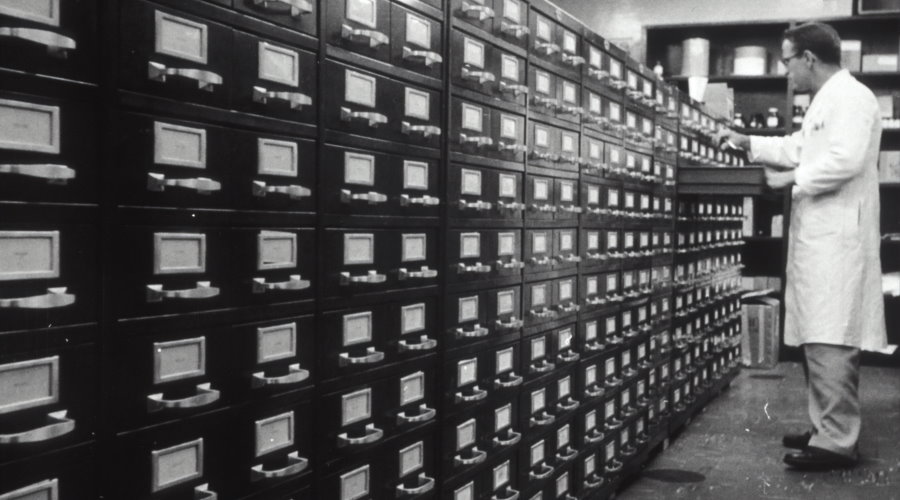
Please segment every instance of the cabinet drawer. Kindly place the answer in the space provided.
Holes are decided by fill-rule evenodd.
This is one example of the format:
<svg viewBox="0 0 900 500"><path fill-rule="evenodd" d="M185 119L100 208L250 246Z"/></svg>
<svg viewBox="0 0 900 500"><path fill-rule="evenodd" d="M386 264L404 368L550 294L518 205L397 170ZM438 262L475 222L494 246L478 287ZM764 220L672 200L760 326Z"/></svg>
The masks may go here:
<svg viewBox="0 0 900 500"><path fill-rule="evenodd" d="M516 454L511 454L505 458L488 464L482 473L482 480L492 498L509 500L518 496L521 488L518 484L519 470L519 456Z"/></svg>
<svg viewBox="0 0 900 500"><path fill-rule="evenodd" d="M607 341L604 328L606 327L605 320L599 316L593 315L578 321L577 328L577 338L576 342L579 347L579 351L583 353L585 358L600 352L607 347L606 343ZM615 315L612 316L613 325L615 325Z"/></svg>
<svg viewBox="0 0 900 500"><path fill-rule="evenodd" d="M526 326L532 326L552 320L560 320L573 315L581 308L578 303L576 279L574 276L553 280L543 281L526 284L524 294L524 303L523 307L526 311Z"/></svg>
<svg viewBox="0 0 900 500"><path fill-rule="evenodd" d="M530 148L529 153L529 165L572 172L577 172L583 162L579 155L580 145L580 136L577 132L552 126L541 122L531 121L529 125Z"/></svg>
<svg viewBox="0 0 900 500"><path fill-rule="evenodd" d="M234 392L239 395L238 400L270 398L272 394L310 387L317 378L314 364L316 347L315 336L316 329L313 316L299 316L263 322L239 325L235 326L233 335L229 335L237 349L233 351L231 359L239 364L239 370L232 364L229 371Z"/></svg>
<svg viewBox="0 0 900 500"><path fill-rule="evenodd" d="M448 283L455 283L481 281L488 279L520 276L520 271L523 267L522 257L521 230L473 230L449 230L447 243L448 273Z"/></svg>
<svg viewBox="0 0 900 500"><path fill-rule="evenodd" d="M442 23L424 15L415 12L395 2L391 7L391 39L390 62L394 66L407 69L434 78L440 78L442 74L444 52L442 42Z"/></svg>
<svg viewBox="0 0 900 500"><path fill-rule="evenodd" d="M531 38L529 50L531 55L549 63L551 63L580 75L582 65L587 61L581 55L581 40L577 33L552 20L547 16L532 8L529 18L529 23L531 34Z"/></svg>
<svg viewBox="0 0 900 500"><path fill-rule="evenodd" d="M488 33L492 31L497 14L495 10L495 4L500 0L451 0L451 12L452 18L461 20Z"/></svg>
<svg viewBox="0 0 900 500"><path fill-rule="evenodd" d="M531 66L529 76L530 106L536 112L552 118L555 118L576 124L580 124L585 113L582 107L582 95L580 83L535 66Z"/></svg>
<svg viewBox="0 0 900 500"><path fill-rule="evenodd" d="M296 2L282 2L271 0L233 0L233 9L293 30L313 36L317 36L318 2L311 0L307 0Z"/></svg>
<svg viewBox="0 0 900 500"><path fill-rule="evenodd" d="M60 97L65 93L61 91L55 98L4 92L0 92L0 116L6 125L0 132L0 149L3 153L3 163L0 167L0 199L22 201L96 203L98 184L97 120L96 113L87 101ZM10 52L4 49L0 51L0 59Z"/></svg>
<svg viewBox="0 0 900 500"><path fill-rule="evenodd" d="M584 161L582 163L581 173L600 179L612 177L611 166L608 158L612 148L612 144L606 141L583 134L581 148ZM583 183L587 181L583 179Z"/></svg>
<svg viewBox="0 0 900 500"><path fill-rule="evenodd" d="M581 261L581 257L579 254L578 235L579 233L578 228L555 229L553 236L553 251L554 269L560 271L572 271L576 269Z"/></svg>
<svg viewBox="0 0 900 500"><path fill-rule="evenodd" d="M79 81L98 82L97 9L95 0L47 0L39 2L19 2L8 0L0 4L0 23L12 32L0 38L0 66L29 73L46 75Z"/></svg>
<svg viewBox="0 0 900 500"><path fill-rule="evenodd" d="M451 132L450 142L452 151L483 158L522 163L527 150L525 143L525 123L524 116L503 111L487 106L467 101L454 97L451 102Z"/></svg>
<svg viewBox="0 0 900 500"><path fill-rule="evenodd" d="M141 1L123 3L121 13L119 60L119 84L127 89L182 101L227 108L233 82L229 81L232 76L233 34L231 29L199 17L160 7Z"/></svg>
<svg viewBox="0 0 900 500"><path fill-rule="evenodd" d="M438 447L438 440L433 426L429 426L426 430L402 437L391 444L385 455L385 472L382 492L385 498L400 497L411 498L432 498L437 490L435 479L437 473Z"/></svg>
<svg viewBox="0 0 900 500"><path fill-rule="evenodd" d="M614 46L607 40L602 40L594 34L593 38L597 39L598 45L591 42L584 42L584 50L586 54L586 69L583 80L587 86L588 85L599 90L618 92L627 85L624 74L624 69L622 61L624 55L620 49Z"/></svg>
<svg viewBox="0 0 900 500"><path fill-rule="evenodd" d="M452 348L468 345L517 332L522 326L520 286L510 286L501 288L448 295L445 306L446 314L446 331L447 345Z"/></svg>
<svg viewBox="0 0 900 500"><path fill-rule="evenodd" d="M396 216L435 217L439 214L443 196L439 189L439 169L437 161L408 156L403 156L349 148L329 144L325 150L325 162L333 168L323 169L324 180L325 208L328 213L347 215L359 214Z"/></svg>
<svg viewBox="0 0 900 500"><path fill-rule="evenodd" d="M439 92L422 88L328 60L324 65L326 86L334 91L327 92L325 106L325 122L327 127L333 130L419 146L437 148L443 131Z"/></svg>
<svg viewBox="0 0 900 500"><path fill-rule="evenodd" d="M230 140L233 147L231 151L229 185L222 188L228 189L230 198L229 207L261 210L312 212L316 206L316 183L317 147L315 141L260 132L249 132L230 130Z"/></svg>
<svg viewBox="0 0 900 500"><path fill-rule="evenodd" d="M579 199L579 185L578 181L571 179L555 179L554 183L555 185L557 208L556 217L557 221L576 225L580 215L583 211Z"/></svg>
<svg viewBox="0 0 900 500"><path fill-rule="evenodd" d="M95 478L96 468L96 451L92 445L86 445L12 463L0 467L0 481L3 485L0 489L0 498L7 500L54 499L60 498L65 499L98 498L99 493Z"/></svg>
<svg viewBox="0 0 900 500"><path fill-rule="evenodd" d="M572 418L572 423L574 431L573 440L583 450L594 448L606 437L602 431L603 423L603 409L595 405L586 405L586 407L579 410L577 414Z"/></svg>
<svg viewBox="0 0 900 500"><path fill-rule="evenodd" d="M531 229L525 230L525 235L523 259L525 266L526 272L533 273L548 271L552 270L555 264L554 255L554 230L546 228L540 229Z"/></svg>
<svg viewBox="0 0 900 500"><path fill-rule="evenodd" d="M445 407L450 413L480 405L491 400L491 396L494 392L493 386L489 383L490 365L493 361L490 350L476 353L457 355L446 361L442 377L442 385L444 389Z"/></svg>
<svg viewBox="0 0 900 500"><path fill-rule="evenodd" d="M235 109L285 120L296 121L315 124L317 103L313 102L317 95L317 67L315 54L241 32L234 32L234 53L236 58L241 61L241 67L232 73L232 105Z"/></svg>
<svg viewBox="0 0 900 500"><path fill-rule="evenodd" d="M518 483L522 490L532 490L539 489L549 481L557 463L555 455L555 432L529 432L519 447L518 456L519 471Z"/></svg>
<svg viewBox="0 0 900 500"><path fill-rule="evenodd" d="M525 199L526 211L525 216L527 220L553 221L558 211L557 200L558 191L555 187L554 179L549 177L530 175L525 176Z"/></svg>
<svg viewBox="0 0 900 500"><path fill-rule="evenodd" d="M508 52L495 45L484 40L454 29L451 33L451 80L454 85L465 88L524 107L529 90L525 83L526 79L524 59Z"/></svg>
<svg viewBox="0 0 900 500"><path fill-rule="evenodd" d="M390 62L391 52L391 2L387 0L339 0L325 3L326 15L324 30L324 36L327 43L347 49L384 62Z"/></svg>
<svg viewBox="0 0 900 500"><path fill-rule="evenodd" d="M521 221L522 212L525 208L521 186L523 177L521 173L466 166L452 163L448 177L449 213L451 218L464 219L478 219L495 218Z"/></svg>

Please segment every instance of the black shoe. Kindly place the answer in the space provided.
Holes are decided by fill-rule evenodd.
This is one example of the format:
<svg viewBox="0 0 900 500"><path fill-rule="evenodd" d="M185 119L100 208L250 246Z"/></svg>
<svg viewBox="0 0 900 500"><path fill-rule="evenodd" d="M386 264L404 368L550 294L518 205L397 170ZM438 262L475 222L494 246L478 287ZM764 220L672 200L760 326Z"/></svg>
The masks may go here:
<svg viewBox="0 0 900 500"><path fill-rule="evenodd" d="M785 434L782 441L783 445L788 448L803 450L807 447L812 435L812 432L808 431L802 434Z"/></svg>
<svg viewBox="0 0 900 500"><path fill-rule="evenodd" d="M819 470L848 469L854 467L859 460L855 457L851 457L813 446L808 446L805 450L795 453L789 453L784 456L783 462L793 468L801 470Z"/></svg>

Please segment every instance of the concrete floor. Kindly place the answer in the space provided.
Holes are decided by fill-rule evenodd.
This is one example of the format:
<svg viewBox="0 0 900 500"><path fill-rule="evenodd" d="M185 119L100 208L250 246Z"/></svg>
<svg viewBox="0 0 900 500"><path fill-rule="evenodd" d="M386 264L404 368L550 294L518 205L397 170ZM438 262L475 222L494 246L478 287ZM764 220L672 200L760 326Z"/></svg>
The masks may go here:
<svg viewBox="0 0 900 500"><path fill-rule="evenodd" d="M863 366L861 380L863 424L860 446L862 462L853 470L815 473L787 470L781 460L786 450L780 443L783 433L807 430L805 383L801 364L783 363L771 370L744 369L726 390L651 462L640 477L617 496L618 500L670 499L711 500L775 499L862 500L900 499L900 369Z"/></svg>

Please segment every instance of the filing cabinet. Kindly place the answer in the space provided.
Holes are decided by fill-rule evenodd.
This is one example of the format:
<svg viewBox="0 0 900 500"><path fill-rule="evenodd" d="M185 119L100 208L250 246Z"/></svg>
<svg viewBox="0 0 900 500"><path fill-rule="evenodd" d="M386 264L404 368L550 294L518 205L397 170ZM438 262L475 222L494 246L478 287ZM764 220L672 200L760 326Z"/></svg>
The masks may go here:
<svg viewBox="0 0 900 500"><path fill-rule="evenodd" d="M503 220L508 225L521 225L523 210L527 209L523 201L523 175L517 172L503 171L451 163L447 179L449 217L455 221L493 219Z"/></svg>
<svg viewBox="0 0 900 500"><path fill-rule="evenodd" d="M528 3L522 0L474 0L470 1L458 0L451 0L451 17L454 21L477 28L492 35L498 39L524 51L527 45L530 31L528 24Z"/></svg>
<svg viewBox="0 0 900 500"><path fill-rule="evenodd" d="M231 389L239 398L253 400L271 397L275 394L310 388L318 377L314 364L316 357L315 324L313 315L302 315L236 325L230 340L234 350L230 356L231 360L239 363L239 370L235 370L235 365L230 365L229 376L239 379L230 381Z"/></svg>
<svg viewBox="0 0 900 500"><path fill-rule="evenodd" d="M521 305L521 289L518 285L482 291L478 290L448 295L445 302L445 332L446 344L449 349L517 335L523 325Z"/></svg>
<svg viewBox="0 0 900 500"><path fill-rule="evenodd" d="M558 75L552 72L533 65L529 70L529 98L530 109L545 116L577 124L581 124L581 118L583 114L580 83Z"/></svg>
<svg viewBox="0 0 900 500"><path fill-rule="evenodd" d="M525 121L524 116L482 104L469 101L454 96L451 100L450 109L450 131L451 159L478 164L522 171L521 164L527 151L525 135Z"/></svg>
<svg viewBox="0 0 900 500"><path fill-rule="evenodd" d="M579 155L580 139L578 132L535 121L529 121L529 142L531 146L529 151L528 162L529 166L534 166L572 172L578 171L581 160Z"/></svg>
<svg viewBox="0 0 900 500"><path fill-rule="evenodd" d="M94 477L97 465L96 445L83 445L76 447L71 447L66 450L29 458L0 466L0 498L7 498L11 500L30 498L95 498L98 494L98 488Z"/></svg>
<svg viewBox="0 0 900 500"><path fill-rule="evenodd" d="M317 36L317 28L318 6L317 2L310 0L303 0L295 2L281 2L274 0L233 0L233 8L237 11L289 29L306 35ZM226 0L229 4L231 1Z"/></svg>
<svg viewBox="0 0 900 500"><path fill-rule="evenodd" d="M447 267L448 284L479 282L483 283L487 280L518 281L521 276L521 270L527 265L523 261L521 230L479 230L470 229L448 231Z"/></svg>
<svg viewBox="0 0 900 500"><path fill-rule="evenodd" d="M313 212L317 198L315 187L317 179L315 166L318 158L314 142L306 139L264 132L248 132L232 130L230 140L233 145L231 163L239 176L226 178L230 181L222 187L230 192L232 206L246 207L251 210Z"/></svg>
<svg viewBox="0 0 900 500"><path fill-rule="evenodd" d="M521 57L481 38L472 36L454 28L451 32L451 82L454 86L474 91L490 98L499 99L524 108L530 90L526 83L526 61Z"/></svg>
<svg viewBox="0 0 900 500"><path fill-rule="evenodd" d="M553 221L559 211L558 200L559 191L555 187L555 180L550 177L539 176L530 174L525 176L525 204L526 208L525 217L527 221Z"/></svg>
<svg viewBox="0 0 900 500"><path fill-rule="evenodd" d="M553 64L573 74L573 78L579 78L581 71L580 67L586 62L581 53L581 46L580 27L575 29L573 20L567 19L567 24L571 24L573 29L556 21L562 19L565 15L557 8L541 4L541 11L533 4L529 17L529 26L531 34L529 54L533 59ZM552 13L542 9L554 9Z"/></svg>
<svg viewBox="0 0 900 500"><path fill-rule="evenodd" d="M524 300L523 307L525 311L525 324L526 328L532 327L552 321L560 321L574 316L580 308L577 295L577 280L575 276L529 283L524 286Z"/></svg>
<svg viewBox="0 0 900 500"><path fill-rule="evenodd" d="M584 45L586 64L584 64L585 70L583 74L583 81L587 85L616 97L621 100L622 96L620 92L626 85L623 61L627 58L625 52L598 35L593 33L586 33Z"/></svg>

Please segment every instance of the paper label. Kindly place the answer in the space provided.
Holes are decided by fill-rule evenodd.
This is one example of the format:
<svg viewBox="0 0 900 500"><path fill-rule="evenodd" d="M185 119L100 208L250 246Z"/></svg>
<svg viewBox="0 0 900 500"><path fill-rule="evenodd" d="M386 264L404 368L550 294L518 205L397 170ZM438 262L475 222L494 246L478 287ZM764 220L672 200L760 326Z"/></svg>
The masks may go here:
<svg viewBox="0 0 900 500"><path fill-rule="evenodd" d="M573 83L566 81L562 82L563 88L563 100L568 103L573 104L577 104L577 94L576 87Z"/></svg>
<svg viewBox="0 0 900 500"><path fill-rule="evenodd" d="M431 23L425 19L407 12L406 15L406 42L417 46L423 49L431 49Z"/></svg>
<svg viewBox="0 0 900 500"><path fill-rule="evenodd" d="M458 322L462 323L463 322L478 320L479 304L479 300L478 296L467 297L459 298L458 303Z"/></svg>
<svg viewBox="0 0 900 500"><path fill-rule="evenodd" d="M503 5L503 18L518 23L521 19L521 8L519 0L504 0Z"/></svg>
<svg viewBox="0 0 900 500"><path fill-rule="evenodd" d="M480 233L475 232L473 233L460 233L460 258L472 258L479 257L481 248Z"/></svg>
<svg viewBox="0 0 900 500"><path fill-rule="evenodd" d="M45 279L60 277L60 231L0 231L0 281L31 279Z"/></svg>
<svg viewBox="0 0 900 500"><path fill-rule="evenodd" d="M156 492L203 476L204 442L202 438L160 450L151 451L152 476L151 485L151 491Z"/></svg>
<svg viewBox="0 0 900 500"><path fill-rule="evenodd" d="M282 414L255 421L255 457L259 457L268 453L291 446L294 442L294 435L295 423L294 412L290 411Z"/></svg>
<svg viewBox="0 0 900 500"><path fill-rule="evenodd" d="M399 463L399 478L402 478L410 474L423 468L425 459L424 442L420 441L398 451Z"/></svg>
<svg viewBox="0 0 900 500"><path fill-rule="evenodd" d="M481 107L476 106L462 102L462 128L469 130L479 132L483 132L483 111Z"/></svg>
<svg viewBox="0 0 900 500"><path fill-rule="evenodd" d="M430 120L430 93L407 87L405 89L405 116L416 118L423 120Z"/></svg>
<svg viewBox="0 0 900 500"><path fill-rule="evenodd" d="M258 73L258 78L295 87L299 85L300 58L298 52L290 49L270 44L270 43L260 41L258 44L258 56L259 60Z"/></svg>
<svg viewBox="0 0 900 500"><path fill-rule="evenodd" d="M475 170L461 169L461 194L466 195L471 195L480 196L482 193L482 175L481 171Z"/></svg>
<svg viewBox="0 0 900 500"><path fill-rule="evenodd" d="M546 402L546 389L542 388L532 392L530 400L531 400L531 413L534 414L545 408Z"/></svg>
<svg viewBox="0 0 900 500"><path fill-rule="evenodd" d="M537 38L546 42L552 41L552 29L551 25L549 21L542 17L538 16L536 19L536 36Z"/></svg>
<svg viewBox="0 0 900 500"><path fill-rule="evenodd" d="M543 126L535 125L534 130L535 141L535 146L542 147L549 147L549 130Z"/></svg>
<svg viewBox="0 0 900 500"><path fill-rule="evenodd" d="M377 28L377 0L347 0L345 16L347 20L353 21L364 25L371 28Z"/></svg>
<svg viewBox="0 0 900 500"><path fill-rule="evenodd" d="M531 290L531 307L544 306L546 303L546 284L541 284L539 285L532 285Z"/></svg>
<svg viewBox="0 0 900 500"><path fill-rule="evenodd" d="M374 263L374 234L369 233L367 234L344 234L344 265L369 264Z"/></svg>
<svg viewBox="0 0 900 500"><path fill-rule="evenodd" d="M458 362L457 372L458 380L457 387L461 387L477 381L477 358L472 358L467 360L462 360Z"/></svg>
<svg viewBox="0 0 900 500"><path fill-rule="evenodd" d="M502 291L497 293L497 315L509 314L515 312L515 304L516 292L512 289L507 291Z"/></svg>
<svg viewBox="0 0 900 500"><path fill-rule="evenodd" d="M549 186L550 182L548 179L544 179L534 178L533 181L534 199L540 201L544 201L549 199Z"/></svg>
<svg viewBox="0 0 900 500"><path fill-rule="evenodd" d="M520 77L519 70L519 60L514 56L505 54L501 54L501 77L504 79L510 80L514 82L519 82Z"/></svg>
<svg viewBox="0 0 900 500"><path fill-rule="evenodd" d="M340 500L357 500L365 497L369 494L370 478L369 464L368 464L340 476Z"/></svg>
<svg viewBox="0 0 900 500"><path fill-rule="evenodd" d="M195 338L164 342L157 342L153 344L153 354L154 362L153 383L157 384L203 376L206 372L206 346L205 337L197 337Z"/></svg>
<svg viewBox="0 0 900 500"><path fill-rule="evenodd" d="M571 231L559 232L559 243L560 251L566 252L572 250L574 245L573 242L574 236Z"/></svg>
<svg viewBox="0 0 900 500"><path fill-rule="evenodd" d="M169 274L201 273L205 272L206 256L206 239L205 234L193 233L154 233L154 275ZM37 258L32 255L31 260Z"/></svg>
<svg viewBox="0 0 900 500"><path fill-rule="evenodd" d="M548 73L541 71L535 71L535 91L544 94L550 94L550 77Z"/></svg>
<svg viewBox="0 0 900 500"><path fill-rule="evenodd" d="M372 341L372 311L366 311L361 313L347 314L343 316L343 346L349 346Z"/></svg>
<svg viewBox="0 0 900 500"><path fill-rule="evenodd" d="M538 360L545 357L546 353L546 342L543 336L537 338L531 339L531 361Z"/></svg>
<svg viewBox="0 0 900 500"><path fill-rule="evenodd" d="M514 117L503 115L501 113L501 137L514 140L518 138L518 120Z"/></svg>
<svg viewBox="0 0 900 500"><path fill-rule="evenodd" d="M515 175L507 174L499 174L499 191L498 196L502 198L517 198L517 179Z"/></svg>
<svg viewBox="0 0 900 500"><path fill-rule="evenodd" d="M512 347L496 352L496 374L501 374L513 370L514 352Z"/></svg>
<svg viewBox="0 0 900 500"><path fill-rule="evenodd" d="M207 153L206 130L161 122L154 122L154 163L160 165L168 165L202 169L206 169ZM33 140L43 144L50 139L39 134ZM0 119L4 118L4 108L0 107ZM0 146L4 146L1 141Z"/></svg>
<svg viewBox="0 0 900 500"><path fill-rule="evenodd" d="M401 307L401 334L406 334L418 331L421 331L425 329L425 322L426 306L424 303L420 303Z"/></svg>
<svg viewBox="0 0 900 500"><path fill-rule="evenodd" d="M565 280L559 282L559 300L562 301L571 300L573 295L573 280Z"/></svg>
<svg viewBox="0 0 900 500"><path fill-rule="evenodd" d="M257 363L260 364L281 359L290 358L296 356L297 350L297 323L293 322L284 324L262 327L257 327Z"/></svg>
<svg viewBox="0 0 900 500"><path fill-rule="evenodd" d="M408 160L404 160L404 172L403 189L428 190L428 163Z"/></svg>
<svg viewBox="0 0 900 500"><path fill-rule="evenodd" d="M259 174L282 176L283 177L297 177L299 169L298 166L298 146L296 142L262 138L257 138L257 170Z"/></svg>
<svg viewBox="0 0 900 500"><path fill-rule="evenodd" d="M155 52L186 60L203 64L207 64L208 42L208 26L204 24L159 11L155 11Z"/></svg>
<svg viewBox="0 0 900 500"><path fill-rule="evenodd" d="M485 47L483 43L467 37L464 40L464 51L463 60L464 64L470 65L479 68L484 68Z"/></svg>
<svg viewBox="0 0 900 500"><path fill-rule="evenodd" d="M511 424L512 412L512 408L510 404L504 406L495 410L494 415L495 428L495 432L498 432L506 428Z"/></svg>
<svg viewBox="0 0 900 500"><path fill-rule="evenodd" d="M376 106L376 101L377 81L375 77L350 70L345 70L345 101L373 108Z"/></svg>

